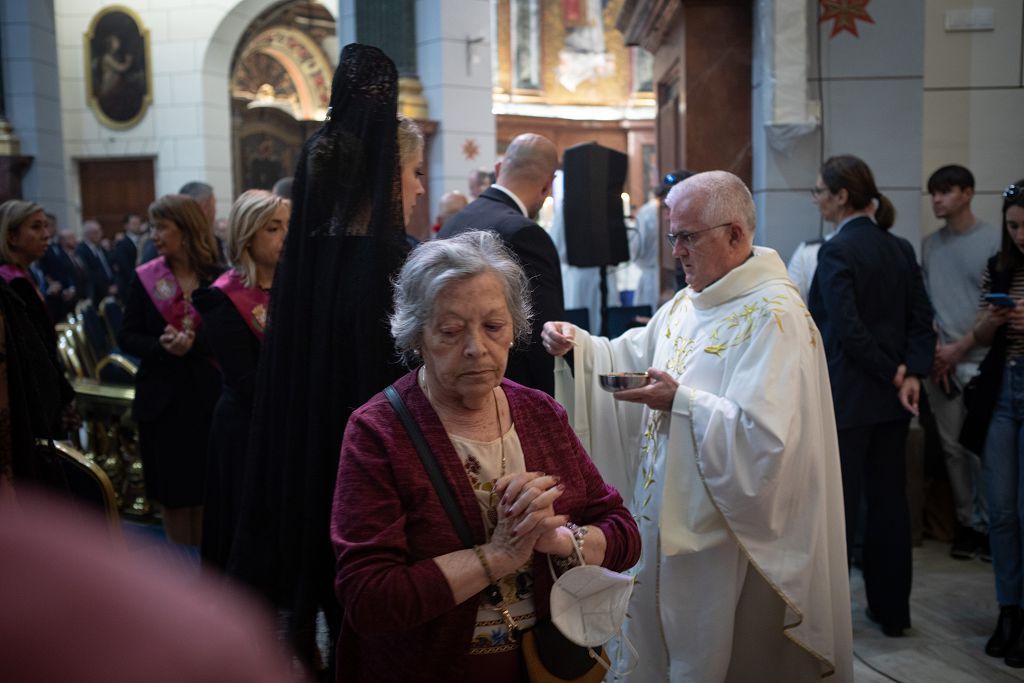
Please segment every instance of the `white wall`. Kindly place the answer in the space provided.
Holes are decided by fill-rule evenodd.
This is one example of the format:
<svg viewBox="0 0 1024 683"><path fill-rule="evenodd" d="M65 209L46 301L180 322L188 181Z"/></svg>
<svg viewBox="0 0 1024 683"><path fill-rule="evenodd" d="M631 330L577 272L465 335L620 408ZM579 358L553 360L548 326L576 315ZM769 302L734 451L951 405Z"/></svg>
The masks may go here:
<svg viewBox="0 0 1024 683"><path fill-rule="evenodd" d="M439 198L445 193L454 189L468 195L468 177L471 170L480 167L492 168L495 161L495 123L492 111L492 93L491 0L416 0L417 69L429 110L429 118L440 123L430 151L430 194L428 198L431 218L436 216ZM470 141L476 144L479 153L472 161L464 156L463 147ZM467 65L467 38L483 40L472 45Z"/></svg>
<svg viewBox="0 0 1024 683"><path fill-rule="evenodd" d="M880 190L891 198L898 212L894 232L909 239L916 249L923 237L938 227L925 190L928 176L940 166L956 162L973 170L978 187L973 209L983 220L999 223L1002 191L1006 185L1024 176L1024 129L1017 114L1024 108L1024 4L1019 0L914 0L869 4L866 8L876 23L858 22L859 38L844 32L830 39L831 23L818 26L814 0L760 0L756 26L769 26L775 11L803 4L806 14L807 44L807 100L822 102L822 125L795 139L786 152L771 147L764 123L771 121L774 53L771 33L755 33L753 144L754 148L753 190L758 204L759 242L777 248L786 259L801 240L816 237L822 224L808 194L822 160L834 154L851 153L861 157L873 168ZM993 9L995 30L951 33L943 28L946 10L984 8ZM816 47L821 44L820 77Z"/></svg>
<svg viewBox="0 0 1024 683"><path fill-rule="evenodd" d="M22 194L26 199L37 202L56 215L61 228L67 225L72 213L67 200L57 56L53 7L51 3L38 0L4 0L0 5L0 25L3 47L3 77L6 115L20 141L21 154L35 158L23 179Z"/></svg>
<svg viewBox="0 0 1024 683"><path fill-rule="evenodd" d="M1008 184L1024 177L1024 126L1021 115L1024 110L1024 83L1021 76L1024 59L1024 4L1019 0L926 0L924 56L924 93L922 186L937 167L952 163L961 164L972 170L976 180L976 196L972 208L980 218L997 225L1001 222L1001 193ZM976 8L994 9L994 31L948 32L943 28L946 10ZM927 197L922 197L922 221L925 234L938 227L940 222L933 218Z"/></svg>
<svg viewBox="0 0 1024 683"><path fill-rule="evenodd" d="M787 153L774 150L768 143L764 127L768 109L766 81L754 81L754 189L759 211L759 242L777 248L785 259L800 241L818 236L823 224L809 194L822 161L830 156L849 153L861 157L873 170L878 187L894 204L898 215L893 232L909 239L916 246L920 243L923 52L923 25L924 0L905 0L893 3L871 3L867 8L875 23L858 22L859 38L845 31L830 38L832 23L817 24L817 2L803 0L807 15L807 98L821 103L821 126L798 138ZM755 61L766 59L764 45L755 44ZM776 0L768 5L791 4L791 0Z"/></svg>
<svg viewBox="0 0 1024 683"><path fill-rule="evenodd" d="M187 5L179 0L123 0L119 3L132 9L149 31L153 100L143 119L130 130L114 130L104 127L87 106L83 38L95 13L110 3L106 0L54 0L68 195L77 221L81 216L76 159L155 156L156 195L175 192L186 182L199 179L213 185L218 201L218 215L226 216L232 201L232 159L229 85L231 57L241 36L252 20L277 0L195 0ZM338 2L329 0L323 4L334 15L338 14Z"/></svg>

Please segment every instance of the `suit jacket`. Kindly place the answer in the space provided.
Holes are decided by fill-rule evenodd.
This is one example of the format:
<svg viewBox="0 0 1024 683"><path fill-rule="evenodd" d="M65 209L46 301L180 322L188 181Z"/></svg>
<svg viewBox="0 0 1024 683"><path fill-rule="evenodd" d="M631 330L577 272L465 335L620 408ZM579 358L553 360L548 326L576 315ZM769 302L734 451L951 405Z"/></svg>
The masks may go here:
<svg viewBox="0 0 1024 683"><path fill-rule="evenodd" d="M120 297L124 297L134 276L138 252L137 246L130 237L126 237L114 245L110 258L110 262L115 272L115 277Z"/></svg>
<svg viewBox="0 0 1024 683"><path fill-rule="evenodd" d="M100 258L93 251L83 240L76 249L76 254L88 273L91 288L87 294L96 305L107 296L111 285L115 284L113 267L111 258L104 253L107 264L106 269ZM102 248L98 248L102 254Z"/></svg>
<svg viewBox="0 0 1024 683"><path fill-rule="evenodd" d="M170 404L177 401L198 403L209 407L206 414L211 414L221 391L220 371L215 367L213 355L207 342L205 325L199 325L192 348L183 356L172 355L164 349L159 340L167 323L152 301L136 274L128 290L123 325L117 339L123 351L141 359L135 382L136 393L133 405L133 417L137 420L159 420ZM199 286L208 286L211 281L202 279Z"/></svg>
<svg viewBox="0 0 1024 683"><path fill-rule="evenodd" d="M530 282L534 315L530 343L525 347L517 346L510 355L506 376L519 384L544 391L554 396L554 359L543 348L540 335L544 321L565 319L561 269L555 245L546 231L532 220L522 214L514 200L501 190L490 187L460 212L446 221L439 233L439 238L446 238L475 229L490 230L496 232L522 265Z"/></svg>
<svg viewBox="0 0 1024 683"><path fill-rule="evenodd" d="M860 217L843 226L837 235L820 247L817 268L809 296L809 309L821 332L827 357L838 429L861 427L911 417L899 402L897 390L892 381L900 364L906 364L908 375L926 376L931 369L936 339L932 326L932 310L912 247L906 240L893 235L866 217Z"/></svg>
<svg viewBox="0 0 1024 683"><path fill-rule="evenodd" d="M91 287L88 275L79 259L76 263L64 249L56 244L51 244L40 263L47 278L59 282L62 287L62 291L55 295L46 295L47 305L54 320L60 322L75 308L75 304L83 298L91 296ZM75 288L75 295L70 299L65 299L64 294L71 288Z"/></svg>
<svg viewBox="0 0 1024 683"><path fill-rule="evenodd" d="M141 265L156 258L159 254L155 242L151 239L147 239L143 244L141 257L138 261L137 265Z"/></svg>

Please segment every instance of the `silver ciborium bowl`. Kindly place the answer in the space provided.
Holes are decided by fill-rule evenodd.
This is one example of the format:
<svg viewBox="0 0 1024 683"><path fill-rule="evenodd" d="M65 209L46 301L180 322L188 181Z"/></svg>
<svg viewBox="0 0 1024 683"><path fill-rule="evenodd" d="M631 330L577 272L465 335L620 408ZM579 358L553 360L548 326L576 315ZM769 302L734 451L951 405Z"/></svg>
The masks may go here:
<svg viewBox="0 0 1024 683"><path fill-rule="evenodd" d="M600 384L603 389L610 392L641 387L649 383L650 379L646 372L613 372L599 375Z"/></svg>

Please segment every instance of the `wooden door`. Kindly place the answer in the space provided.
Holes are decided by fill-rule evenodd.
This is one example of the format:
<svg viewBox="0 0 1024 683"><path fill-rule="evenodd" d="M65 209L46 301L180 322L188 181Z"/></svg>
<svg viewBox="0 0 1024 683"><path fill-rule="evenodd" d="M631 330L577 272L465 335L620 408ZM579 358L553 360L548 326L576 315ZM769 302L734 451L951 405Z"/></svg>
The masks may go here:
<svg viewBox="0 0 1024 683"><path fill-rule="evenodd" d="M101 223L105 236L112 237L122 229L125 214L134 212L146 219L149 204L155 199L153 157L145 157L78 161L82 215L83 221L94 217Z"/></svg>

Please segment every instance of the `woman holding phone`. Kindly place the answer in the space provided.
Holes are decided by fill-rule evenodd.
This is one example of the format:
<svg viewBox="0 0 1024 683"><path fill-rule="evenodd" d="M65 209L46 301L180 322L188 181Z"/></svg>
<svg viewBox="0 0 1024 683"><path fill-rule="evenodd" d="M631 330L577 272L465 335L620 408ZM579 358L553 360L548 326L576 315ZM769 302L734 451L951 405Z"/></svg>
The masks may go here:
<svg viewBox="0 0 1024 683"><path fill-rule="evenodd" d="M1004 657L1007 666L1024 669L1024 638L1021 606L1024 602L1024 575L1022 571L1022 553L1024 549L1024 480L1021 466L1024 461L1024 180L1019 180L1003 193L1003 230L1001 251L989 261L982 283L981 311L973 330L978 344L991 347L976 377L966 391L968 418L960 438L966 447L973 447L967 440L973 437L975 450L983 453L983 472L988 505L990 538L997 596L1000 612L996 628L984 649L989 656ZM988 421L978 429L970 430L972 418L977 420L979 413ZM990 406L979 406L986 396L991 397Z"/></svg>

